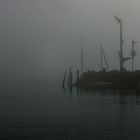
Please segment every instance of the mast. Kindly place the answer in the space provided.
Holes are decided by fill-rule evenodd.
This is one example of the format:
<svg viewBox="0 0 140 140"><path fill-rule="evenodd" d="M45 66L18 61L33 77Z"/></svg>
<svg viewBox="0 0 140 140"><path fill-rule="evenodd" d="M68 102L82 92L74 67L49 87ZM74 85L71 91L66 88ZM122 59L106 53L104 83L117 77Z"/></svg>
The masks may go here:
<svg viewBox="0 0 140 140"><path fill-rule="evenodd" d="M101 73L103 69L102 62L102 46L100 47L101 53Z"/></svg>
<svg viewBox="0 0 140 140"><path fill-rule="evenodd" d="M102 46L101 47L101 72L102 70L102 58L103 56L106 64L106 66L108 71L109 71L109 67L105 53L105 52Z"/></svg>
<svg viewBox="0 0 140 140"><path fill-rule="evenodd" d="M137 41L132 40L132 51L131 49L132 53L131 51L132 63L132 72L134 72L134 59L136 55L136 51L135 51L134 47L137 42Z"/></svg>
<svg viewBox="0 0 140 140"><path fill-rule="evenodd" d="M83 39L82 35L80 35L81 41L81 76L83 73Z"/></svg>
<svg viewBox="0 0 140 140"><path fill-rule="evenodd" d="M120 50L119 54L120 60L120 72L123 72L123 45L122 32L122 20L116 16L113 17L116 19L117 23L121 24L120 25Z"/></svg>

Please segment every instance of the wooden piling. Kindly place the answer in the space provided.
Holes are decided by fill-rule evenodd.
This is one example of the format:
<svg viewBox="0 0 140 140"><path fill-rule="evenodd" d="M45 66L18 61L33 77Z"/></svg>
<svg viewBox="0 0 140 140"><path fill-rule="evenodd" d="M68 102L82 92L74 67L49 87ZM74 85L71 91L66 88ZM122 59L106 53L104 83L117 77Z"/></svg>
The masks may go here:
<svg viewBox="0 0 140 140"><path fill-rule="evenodd" d="M70 66L68 77L68 83L67 84L69 88L70 86L70 76L71 72L71 68Z"/></svg>
<svg viewBox="0 0 140 140"><path fill-rule="evenodd" d="M79 70L77 70L77 81L79 81Z"/></svg>
<svg viewBox="0 0 140 140"><path fill-rule="evenodd" d="M70 87L72 87L72 82L73 84L72 80L73 82L73 74L71 70L70 75Z"/></svg>
<svg viewBox="0 0 140 140"><path fill-rule="evenodd" d="M69 70L68 81L68 87L72 87L73 76L71 66Z"/></svg>
<svg viewBox="0 0 140 140"><path fill-rule="evenodd" d="M64 89L66 80L67 72L65 69L63 80L62 85L62 86Z"/></svg>

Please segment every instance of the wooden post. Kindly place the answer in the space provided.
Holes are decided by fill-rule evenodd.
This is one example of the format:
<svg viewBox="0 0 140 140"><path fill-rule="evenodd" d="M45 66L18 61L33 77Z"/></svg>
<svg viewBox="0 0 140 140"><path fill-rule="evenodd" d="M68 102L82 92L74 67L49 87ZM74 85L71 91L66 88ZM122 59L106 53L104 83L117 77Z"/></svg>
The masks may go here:
<svg viewBox="0 0 140 140"><path fill-rule="evenodd" d="M72 82L73 84L72 80L73 82L73 74L71 70L70 75L70 87L72 87Z"/></svg>
<svg viewBox="0 0 140 140"><path fill-rule="evenodd" d="M72 86L71 85L71 66L69 70L68 81L68 87Z"/></svg>
<svg viewBox="0 0 140 140"><path fill-rule="evenodd" d="M65 71L63 79L62 86L64 89L66 80L67 71L65 69Z"/></svg>
<svg viewBox="0 0 140 140"><path fill-rule="evenodd" d="M79 70L77 70L77 81L79 81Z"/></svg>

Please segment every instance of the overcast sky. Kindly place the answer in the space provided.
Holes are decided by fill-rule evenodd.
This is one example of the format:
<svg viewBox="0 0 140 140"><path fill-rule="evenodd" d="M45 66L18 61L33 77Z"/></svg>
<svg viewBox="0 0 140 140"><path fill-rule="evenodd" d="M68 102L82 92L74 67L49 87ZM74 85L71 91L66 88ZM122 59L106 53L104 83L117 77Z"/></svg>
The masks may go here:
<svg viewBox="0 0 140 140"><path fill-rule="evenodd" d="M100 53L99 49L101 45L103 45L107 56L109 65L111 69L119 69L119 61L118 57L119 45L119 26L113 17L115 15L123 19L123 28L124 50L125 57L128 55L131 48L131 40L134 39L140 41L140 19L139 15L140 11L140 0L68 0L1 0L0 3L0 67L1 65L0 76L2 80L13 79L33 78L44 77L49 78L63 75L64 70L72 66L73 70L80 69L80 39L79 35L82 34L84 38L84 70L100 70ZM140 61L140 42L136 45L137 54L138 52L135 62L135 68L140 69L139 59ZM126 62L127 69L131 68L130 62Z"/></svg>

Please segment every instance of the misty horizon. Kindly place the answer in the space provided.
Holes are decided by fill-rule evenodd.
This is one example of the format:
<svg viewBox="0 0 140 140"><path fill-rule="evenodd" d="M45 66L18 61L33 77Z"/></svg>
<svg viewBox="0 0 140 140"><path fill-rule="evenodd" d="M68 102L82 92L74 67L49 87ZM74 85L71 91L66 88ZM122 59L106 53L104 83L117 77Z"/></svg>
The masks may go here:
<svg viewBox="0 0 140 140"><path fill-rule="evenodd" d="M131 46L131 40L134 39L138 41L140 40L140 33L139 29L140 21L136 14L139 13L139 6L140 2L136 0L132 1L122 0L117 1L105 0L104 1L98 0L93 1L75 0L67 1L69 0L43 0L39 1L35 0L26 1L10 0L0 1L1 32L0 51L0 63L1 67L0 74L1 80L16 79L34 79L43 78L50 79L56 77L62 77L65 69L69 69L70 65L73 69L73 72L80 68L80 39L79 35L82 34L84 39L84 71L91 70L100 71L100 46L103 45L111 69L119 69L119 60L118 56L119 46L119 26L116 22L113 16L116 15L123 19L123 29L124 51L124 56L128 56L130 54ZM135 47L137 54L135 61L135 69L140 69L139 58L140 60L140 53L139 42ZM131 70L131 62L127 62L125 65L128 70Z"/></svg>

